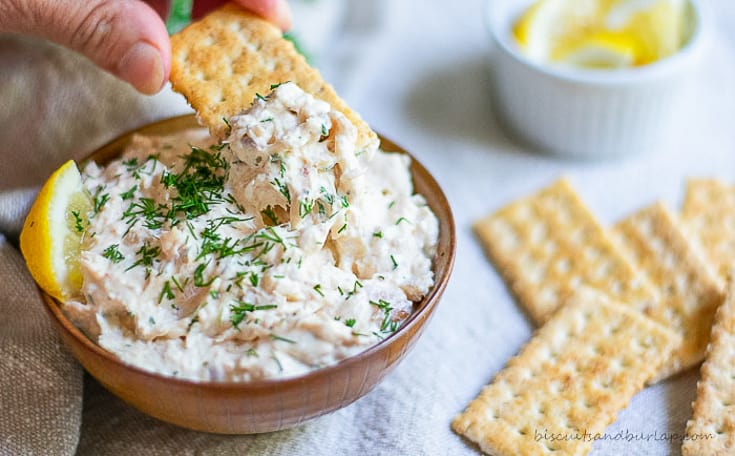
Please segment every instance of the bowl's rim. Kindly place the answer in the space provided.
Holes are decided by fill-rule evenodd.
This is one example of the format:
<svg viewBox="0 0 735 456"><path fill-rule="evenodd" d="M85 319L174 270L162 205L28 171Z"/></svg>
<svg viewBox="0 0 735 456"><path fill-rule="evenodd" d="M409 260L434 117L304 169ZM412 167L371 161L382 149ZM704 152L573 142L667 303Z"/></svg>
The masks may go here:
<svg viewBox="0 0 735 456"><path fill-rule="evenodd" d="M457 247L455 222L451 208L445 194L434 178L428 171L413 155L393 142L379 134L382 143L391 151L405 154L410 157L412 168L418 170L427 183L437 190L438 201L436 203L446 215L446 226L449 243L447 252L446 265L442 270L442 274L437 278L435 270L434 284L422 301L419 309L411 313L407 320L394 332L365 350L331 365L319 368L299 375L275 379L244 381L198 381L155 373L125 362L93 341L71 322L62 309L63 304L39 288L45 305L61 328L95 354L116 365L121 368L130 370L139 375L153 380L170 382L183 387L214 388L225 391L246 389L251 390L271 390L275 387L286 387L301 384L312 378L328 375L337 370L341 370L360 363L395 340L402 333L417 324L425 313L432 311L447 285L453 270ZM120 135L105 145L97 149L82 160L82 164L100 151L110 148L137 133L146 134L168 124L181 123L181 128L202 126L196 123L195 114L185 114L160 120L129 131Z"/></svg>
<svg viewBox="0 0 735 456"><path fill-rule="evenodd" d="M569 67L549 64L534 60L522 53L509 34L509 24L516 18L512 17L496 18L497 0L486 0L484 15L486 28L493 43L507 56L530 70L557 80L591 86L619 86L651 81L682 71L682 69L698 59L706 45L708 29L711 25L710 14L705 1L699 0L686 0L692 15L692 29L688 40L679 50L672 55L643 66L611 70L600 70ZM527 7L530 0L518 4L521 7ZM522 11L522 8L516 7L514 11Z"/></svg>

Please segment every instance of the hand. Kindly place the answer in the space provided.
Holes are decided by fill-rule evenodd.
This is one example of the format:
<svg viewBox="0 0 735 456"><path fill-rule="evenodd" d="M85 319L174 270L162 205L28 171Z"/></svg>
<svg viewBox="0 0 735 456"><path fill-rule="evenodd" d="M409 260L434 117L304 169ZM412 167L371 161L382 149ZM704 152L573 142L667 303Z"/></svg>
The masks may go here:
<svg viewBox="0 0 735 456"><path fill-rule="evenodd" d="M6 32L32 35L49 39L85 55L97 65L130 84L142 93L151 94L158 92L168 79L171 65L171 51L169 39L162 17L166 17L170 4L169 0L0 0L0 33ZM291 24L290 11L286 0L233 0L246 8L273 22L285 31ZM221 4L225 0L194 0L192 15L196 19Z"/></svg>

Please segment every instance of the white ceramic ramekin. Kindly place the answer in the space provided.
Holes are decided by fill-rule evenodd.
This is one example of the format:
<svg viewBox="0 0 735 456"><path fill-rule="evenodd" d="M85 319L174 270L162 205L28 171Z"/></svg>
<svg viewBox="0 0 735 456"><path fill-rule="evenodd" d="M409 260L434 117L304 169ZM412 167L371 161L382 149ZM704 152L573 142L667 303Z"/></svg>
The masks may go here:
<svg viewBox="0 0 735 456"><path fill-rule="evenodd" d="M679 104L693 82L696 66L706 46L707 15L701 0L690 0L692 27L691 36L683 48L674 55L648 65L635 68L618 70L587 70L564 67L533 61L521 53L512 35L513 23L530 3L516 0L488 0L487 19L492 42L491 67L495 108L506 128L522 140L543 151L575 158L603 158L643 153L659 145L678 114Z"/></svg>

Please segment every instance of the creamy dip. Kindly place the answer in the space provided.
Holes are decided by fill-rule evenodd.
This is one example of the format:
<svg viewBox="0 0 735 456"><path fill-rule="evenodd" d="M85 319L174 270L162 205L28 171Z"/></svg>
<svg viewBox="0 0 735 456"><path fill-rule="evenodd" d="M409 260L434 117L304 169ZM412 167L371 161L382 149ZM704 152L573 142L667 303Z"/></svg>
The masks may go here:
<svg viewBox="0 0 735 456"><path fill-rule="evenodd" d="M121 158L102 168L91 162L83 172L85 186L93 196L95 209L86 229L81 260L84 298L66 304L66 313L93 339L128 363L150 371L192 380L243 381L293 376L334 363L365 350L396 331L433 284L432 263L438 236L438 223L422 196L413 193L408 156L374 149L356 150L356 128L339 112L288 82L275 87L267 97L258 96L250 109L227 120L231 135L218 145L204 131L194 130L172 137L135 137Z"/></svg>

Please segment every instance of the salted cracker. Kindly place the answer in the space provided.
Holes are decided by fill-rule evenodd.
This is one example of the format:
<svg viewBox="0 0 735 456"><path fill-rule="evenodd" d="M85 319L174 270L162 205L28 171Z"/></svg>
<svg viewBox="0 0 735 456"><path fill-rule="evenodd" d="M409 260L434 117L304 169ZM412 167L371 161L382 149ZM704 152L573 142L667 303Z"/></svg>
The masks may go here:
<svg viewBox="0 0 735 456"><path fill-rule="evenodd" d="M476 222L474 228L488 255L495 264L514 293L535 321L542 324L559 306L563 299L584 284L608 293L615 299L643 312L653 306L658 298L657 293L645 279L640 276L633 265L620 251L584 204L566 179L562 179L532 195L517 201Z"/></svg>
<svg viewBox="0 0 735 456"><path fill-rule="evenodd" d="M689 179L682 208L682 219L688 229L695 238L710 260L716 265L718 274L725 281L735 260L735 187L715 179Z"/></svg>
<svg viewBox="0 0 735 456"><path fill-rule="evenodd" d="M682 450L683 456L722 456L735 454L735 283L731 282L725 302L717 310L705 361L700 369L700 379L697 385L697 396L693 406L693 415L687 424Z"/></svg>
<svg viewBox="0 0 735 456"><path fill-rule="evenodd" d="M680 342L679 336L635 310L616 302L601 292L582 287L534 336L522 350L468 406L452 423L452 429L478 444L485 453L497 456L534 455L584 455L589 451L595 438L614 420L617 414L656 372Z"/></svg>
<svg viewBox="0 0 735 456"><path fill-rule="evenodd" d="M716 309L722 302L724 285L688 239L674 215L661 203L656 203L639 211L616 224L614 231L641 271L660 293L661 298L657 305L651 308L648 316L678 333L683 338L683 342L653 381L657 381L696 365L704 358Z"/></svg>
<svg viewBox="0 0 735 456"><path fill-rule="evenodd" d="M198 114L200 119L217 138L224 138L228 129L224 120L249 107L258 94L268 94L272 85L287 81L293 82L317 98L327 102L335 109L343 113L358 129L357 149L375 147L378 137L361 118L337 95L332 87L324 81L318 71L310 66L289 40L284 39L280 30L269 22L233 4L229 3L171 37L172 51L172 64L170 80L174 89L184 95Z"/></svg>

